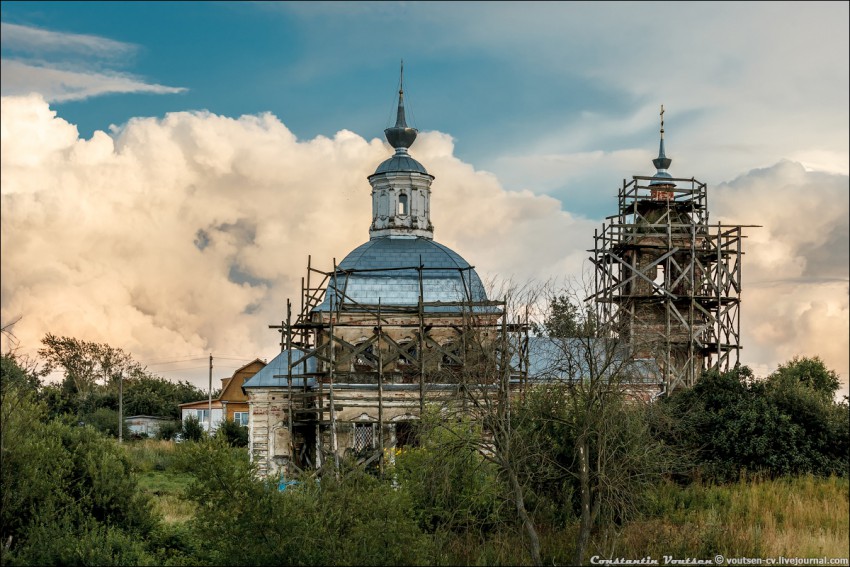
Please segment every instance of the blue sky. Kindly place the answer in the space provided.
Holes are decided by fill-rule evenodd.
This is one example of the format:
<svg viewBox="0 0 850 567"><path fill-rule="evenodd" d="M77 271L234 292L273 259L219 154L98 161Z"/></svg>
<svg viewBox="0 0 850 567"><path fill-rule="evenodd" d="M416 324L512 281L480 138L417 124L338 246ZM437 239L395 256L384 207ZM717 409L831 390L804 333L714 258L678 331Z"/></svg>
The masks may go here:
<svg viewBox="0 0 850 567"><path fill-rule="evenodd" d="M2 91L4 102L3 236L33 238L23 226L37 226L51 189L56 199L94 180L159 183L184 199L171 203L178 211L195 195L240 180L242 193L268 199L263 185L277 166L258 144L290 149L306 162L320 154L337 191L317 181L314 202L328 203L341 194L353 200L382 149L382 131L393 119L400 58L405 60L406 102L413 125L426 133L411 152L438 176L434 190L444 197L437 238L457 247L484 272L518 278L574 275L593 228L614 212L616 189L624 178L653 173L650 161L657 149L659 105L664 104L667 147L674 175L708 181L714 218L767 227L752 236L750 312L745 309L753 364L767 371L793 354L814 352L787 328L805 314L822 313L824 334L846 333L847 301L848 49L848 3L641 3L500 3L26 2L2 3ZM246 325L277 319L272 306L299 276L307 253L341 257L365 231L355 215L350 233L340 228L320 243L279 230L298 264L278 273L245 259L258 243L234 240L210 274L220 274L225 286L236 272L260 284L232 307ZM20 268L4 258L3 321L37 308L25 276L13 284L4 272ZM156 324L198 349L223 348L211 322ZM207 198L208 214L190 231L255 222L231 200L217 210ZM224 168L198 181L194 160L230 159L247 152L256 172ZM459 212L485 195L497 224L487 234ZM131 289L128 307L156 322L161 305L139 305L150 293L116 276L116 287ZM156 143L167 138L187 158L164 167L172 155L156 154ZM829 361L847 375L847 341L842 339ZM26 173L33 162L52 175L43 188L26 189L38 176ZM247 341L240 353L251 359L275 339ZM95 209L105 198L92 190L79 196L74 204ZM126 156L133 154L136 167L155 154L161 168L132 170ZM102 226L74 238L54 236L70 243L113 228ZM57 318L38 315L31 337ZM130 349L142 341L130 331L123 343ZM286 187L280 190L281 207L293 206ZM27 190L39 194L38 203L20 201ZM81 169L79 155L103 167ZM75 286L60 278L55 294ZM134 215L154 215L136 203ZM820 226L816 236L796 226ZM92 310L110 311L91 297ZM84 325L67 333L96 333ZM509 238L510 245L492 244L495 237ZM224 148L226 135L239 147ZM156 197L161 208L170 194ZM288 147L287 131L298 141ZM104 131L111 141L91 136ZM10 210L31 214L13 218Z"/></svg>

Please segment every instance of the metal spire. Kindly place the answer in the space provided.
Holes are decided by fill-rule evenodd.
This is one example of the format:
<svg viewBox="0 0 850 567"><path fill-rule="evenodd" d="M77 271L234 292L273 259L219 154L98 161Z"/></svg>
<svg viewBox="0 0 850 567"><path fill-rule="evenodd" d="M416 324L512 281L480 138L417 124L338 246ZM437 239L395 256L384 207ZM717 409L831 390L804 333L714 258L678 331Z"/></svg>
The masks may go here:
<svg viewBox="0 0 850 567"><path fill-rule="evenodd" d="M389 143L398 150L409 148L415 140L418 132L418 130L408 127L406 122L404 104L403 77L403 61L402 59L400 71L399 96L396 125L393 127L385 129L385 135Z"/></svg>
<svg viewBox="0 0 850 567"><path fill-rule="evenodd" d="M657 179L650 182L649 186L662 185L674 185L672 182L667 180L672 177L667 170L672 162L672 159L668 158L665 153L664 134L664 108L662 103L660 111L660 141L658 157L651 161L657 170L654 176Z"/></svg>
<svg viewBox="0 0 850 567"><path fill-rule="evenodd" d="M399 98L397 114L397 118L395 126L397 128L406 128L407 126L405 116L404 103L403 80L403 60L402 58L400 69Z"/></svg>

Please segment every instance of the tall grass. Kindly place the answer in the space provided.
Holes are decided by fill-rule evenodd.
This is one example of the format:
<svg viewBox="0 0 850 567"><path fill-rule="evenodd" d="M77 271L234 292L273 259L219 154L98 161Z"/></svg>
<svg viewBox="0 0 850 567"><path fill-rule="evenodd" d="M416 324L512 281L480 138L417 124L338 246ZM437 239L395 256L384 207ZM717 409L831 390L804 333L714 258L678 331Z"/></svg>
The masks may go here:
<svg viewBox="0 0 850 567"><path fill-rule="evenodd" d="M733 557L776 557L780 556L815 557L847 557L850 544L850 499L847 478L801 476L772 480L746 479L732 485L722 486L691 485L683 488L670 484L660 489L650 518L629 525L623 531L616 555L634 557L671 555L678 557L695 557L710 558L717 554Z"/></svg>
<svg viewBox="0 0 850 567"><path fill-rule="evenodd" d="M194 516L195 504L185 499L185 490L192 479L191 475L181 470L177 465L180 448L173 441L155 440L143 440L124 444L133 468L137 475L140 490L151 495L154 508L164 521L171 524L189 520Z"/></svg>
<svg viewBox="0 0 850 567"><path fill-rule="evenodd" d="M135 472L141 473L153 471L160 471L173 470L176 464L178 447L173 441L146 439L147 440L131 441L123 444Z"/></svg>
<svg viewBox="0 0 850 567"><path fill-rule="evenodd" d="M825 478L803 476L774 480L749 479L723 486L696 484L682 487L670 482L658 488L653 504L644 517L621 527L614 538L602 539L601 532L594 532L588 556L639 559L649 556L661 561L665 555L677 558L713 559L718 553L728 557L847 557L850 544L850 492L847 478ZM483 565L516 565L529 564L524 539L519 530L503 530L481 537L470 534L456 534L443 548L448 554L442 561L448 564ZM578 526L574 522L562 529L538 525L545 564L563 565L571 562Z"/></svg>

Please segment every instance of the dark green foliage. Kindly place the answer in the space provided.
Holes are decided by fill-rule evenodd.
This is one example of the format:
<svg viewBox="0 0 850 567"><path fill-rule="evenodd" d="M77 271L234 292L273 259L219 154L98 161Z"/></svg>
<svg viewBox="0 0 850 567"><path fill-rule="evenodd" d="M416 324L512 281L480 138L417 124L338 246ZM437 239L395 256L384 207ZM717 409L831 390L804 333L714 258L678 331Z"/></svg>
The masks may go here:
<svg viewBox="0 0 850 567"><path fill-rule="evenodd" d="M565 293L551 298L549 304L546 318L542 324L532 324L532 329L537 336L544 336L564 338L591 337L595 336L597 329L595 313L589 308L582 308L576 299Z"/></svg>
<svg viewBox="0 0 850 567"><path fill-rule="evenodd" d="M780 366L769 378L770 382L775 384L796 382L801 384L831 400L840 385L839 377L835 371L827 369L820 357L806 358L795 357L789 362Z"/></svg>
<svg viewBox="0 0 850 567"><path fill-rule="evenodd" d="M190 441L199 441L206 436L206 432L196 416L191 415L182 421L182 434L185 440Z"/></svg>
<svg viewBox="0 0 850 567"><path fill-rule="evenodd" d="M84 424L92 427L98 431L110 437L118 438L118 412L115 410L101 407L88 414L85 414L79 417L79 421ZM126 425L123 432L126 437L127 430Z"/></svg>
<svg viewBox="0 0 850 567"><path fill-rule="evenodd" d="M36 392L41 384L40 376L43 374L39 372L32 366L20 359L10 352L6 352L0 358L0 392L4 392L9 388L13 387L22 392Z"/></svg>
<svg viewBox="0 0 850 567"><path fill-rule="evenodd" d="M153 556L149 554L144 545L131 534L119 528L94 521L89 517L67 514L52 521L35 523L28 531L26 540L3 564L27 566L31 565L50 566L120 566L153 565Z"/></svg>
<svg viewBox="0 0 850 567"><path fill-rule="evenodd" d="M765 381L755 381L750 370L745 366L726 373L709 372L693 388L677 392L665 401L665 406L678 423L667 435L670 442L678 443L693 450L700 466L700 473L710 478L723 481L737 478L744 470L764 472L772 476L810 473L818 475L846 475L848 468L848 404L837 404L831 399L837 384L818 359L796 359L780 368Z"/></svg>
<svg viewBox="0 0 850 567"><path fill-rule="evenodd" d="M155 437L160 440L173 440L177 434L182 432L182 423L179 421L169 421L161 424Z"/></svg>
<svg viewBox="0 0 850 567"><path fill-rule="evenodd" d="M219 428L216 432L216 435L223 438L230 447L247 447L249 443L249 433L248 428L231 420L226 420L221 423Z"/></svg>
<svg viewBox="0 0 850 567"><path fill-rule="evenodd" d="M63 389L61 384L47 384L41 388L38 394L38 398L44 403L47 417L51 419L63 416L73 416L72 421L76 422L78 406L77 401L75 397L66 393Z"/></svg>
<svg viewBox="0 0 850 567"><path fill-rule="evenodd" d="M481 532L491 528L503 519L500 507L503 501L500 484L495 466L483 458L474 447L482 433L480 426L467 422L437 425L440 415L429 415L423 421L426 425L420 428L420 445L416 447L406 447L396 452L393 472L399 483L407 489L413 501L420 527L430 534L445 531L457 533L465 531Z"/></svg>
<svg viewBox="0 0 850 567"><path fill-rule="evenodd" d="M2 397L2 434L2 510L0 514L0 539L9 545L9 553L4 555L3 562L13 564L146 564L147 560L135 539L142 538L156 524L147 500L139 493L126 456L119 446L91 427L70 425L57 421L45 422L45 407L37 402L33 394L9 388Z"/></svg>
<svg viewBox="0 0 850 567"><path fill-rule="evenodd" d="M42 398L47 403L50 416L73 414L81 421L103 407L118 411L119 401L119 380L123 384L123 415L148 415L180 419L178 404L204 399L205 392L186 382L173 382L151 374L139 365L131 356L120 349L105 344L82 341L68 337L58 337L48 334L42 339L43 346L38 353L45 359L45 372L60 368L65 375L61 384L48 386L42 389Z"/></svg>
<svg viewBox="0 0 850 567"><path fill-rule="evenodd" d="M147 375L138 375L124 382L124 415L148 415L180 419L179 404L200 400L206 397L205 392L186 382L172 382L163 378Z"/></svg>
<svg viewBox="0 0 850 567"><path fill-rule="evenodd" d="M405 565L426 563L428 539L417 528L410 502L405 492L362 472L352 472L337 481L329 474L321 480L307 479L283 492L278 492L276 483L257 480L244 450L231 448L221 439L213 439L187 446L183 455L183 466L195 474L196 479L188 490L188 496L198 504L197 516L190 522L191 540L205 543L188 552L193 556L185 558L196 564L215 565Z"/></svg>
<svg viewBox="0 0 850 567"><path fill-rule="evenodd" d="M563 384L533 389L515 408L516 416L514 420L522 438L542 449L538 460L529 462L532 500L542 520L562 528L580 516L581 492L578 446L583 440L589 454L588 482L598 505L593 522L602 525L621 524L639 515L657 482L676 467L681 456L672 448L653 438L652 428L655 417L651 406L628 400L620 390L599 388L596 392L581 392L581 388Z"/></svg>

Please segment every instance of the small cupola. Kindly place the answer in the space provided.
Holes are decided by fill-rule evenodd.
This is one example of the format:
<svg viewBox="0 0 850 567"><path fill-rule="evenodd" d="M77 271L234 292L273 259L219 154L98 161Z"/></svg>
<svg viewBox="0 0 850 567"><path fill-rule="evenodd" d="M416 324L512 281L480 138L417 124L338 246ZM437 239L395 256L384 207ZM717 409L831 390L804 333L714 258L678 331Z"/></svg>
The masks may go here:
<svg viewBox="0 0 850 567"><path fill-rule="evenodd" d="M409 155L408 150L417 138L418 130L407 125L404 105L403 62L398 94L398 105L395 125L384 130L387 141L395 150L394 155L380 164L374 173L368 177L372 190L373 219L370 228L370 238L387 237L414 237L433 238L433 227L430 221L430 185L434 178L421 164Z"/></svg>

